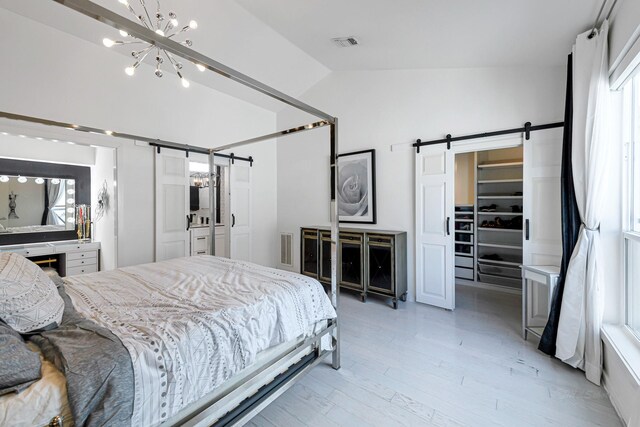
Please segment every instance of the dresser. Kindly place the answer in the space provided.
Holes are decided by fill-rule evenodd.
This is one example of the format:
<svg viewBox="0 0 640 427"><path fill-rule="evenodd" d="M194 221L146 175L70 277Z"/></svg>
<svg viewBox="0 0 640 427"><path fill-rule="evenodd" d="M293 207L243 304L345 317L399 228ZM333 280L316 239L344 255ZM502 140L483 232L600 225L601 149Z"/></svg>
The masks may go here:
<svg viewBox="0 0 640 427"><path fill-rule="evenodd" d="M16 245L0 246L0 252L14 252L22 255L40 265L50 265L57 270L59 275L63 277L96 272L100 270L99 258L100 242L71 240L70 241L50 242Z"/></svg>
<svg viewBox="0 0 640 427"><path fill-rule="evenodd" d="M338 246L342 262L340 287L358 292L364 303L368 295L378 295L391 298L393 307L397 308L399 300L405 301L407 293L407 232L348 228L341 227ZM322 283L329 284L331 276L331 232L329 227L302 227L301 232L301 273L317 279Z"/></svg>
<svg viewBox="0 0 640 427"><path fill-rule="evenodd" d="M206 226L198 226L190 228L190 256L201 255L210 255L210 229L208 225Z"/></svg>

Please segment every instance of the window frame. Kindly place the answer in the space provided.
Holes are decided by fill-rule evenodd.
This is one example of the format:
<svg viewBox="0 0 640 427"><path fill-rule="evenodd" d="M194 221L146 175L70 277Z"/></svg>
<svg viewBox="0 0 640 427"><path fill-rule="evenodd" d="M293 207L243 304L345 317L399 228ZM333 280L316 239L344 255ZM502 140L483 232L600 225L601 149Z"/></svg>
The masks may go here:
<svg viewBox="0 0 640 427"><path fill-rule="evenodd" d="M630 244L635 243L640 245L640 190L634 186L640 185L640 176L636 176L640 170L640 73L636 73L623 88L623 125L624 161L623 204L623 222L622 233L623 249L624 305L624 326L634 337L640 341L640 328L634 329L632 325L633 315L630 307L634 292L640 292L640 283L630 284L629 269ZM634 316L640 317L640 306ZM640 323L637 319L634 323Z"/></svg>

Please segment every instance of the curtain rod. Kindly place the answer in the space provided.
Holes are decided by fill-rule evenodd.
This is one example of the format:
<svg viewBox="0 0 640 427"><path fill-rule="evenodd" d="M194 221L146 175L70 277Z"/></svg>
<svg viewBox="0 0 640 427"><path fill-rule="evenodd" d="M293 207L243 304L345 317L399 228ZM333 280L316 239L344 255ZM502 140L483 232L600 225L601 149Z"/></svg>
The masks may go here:
<svg viewBox="0 0 640 427"><path fill-rule="evenodd" d="M589 39L593 38L596 34L596 29L601 16L604 9L609 0L603 0L601 7L592 27L592 29L588 37ZM613 0L613 2L606 17L607 21L609 19L617 2L617 0Z"/></svg>
<svg viewBox="0 0 640 427"><path fill-rule="evenodd" d="M540 125L532 126L531 122L526 122L524 127L497 131L480 133L456 137L453 137L448 133L444 139L425 141L419 139L411 146L416 147L416 153L420 153L420 147L423 146L434 145L443 143L447 143L447 149L451 149L451 143L455 141L467 140L497 136L518 133L525 133L525 139L530 140L530 132L540 130L555 128L564 126L564 122L559 122Z"/></svg>

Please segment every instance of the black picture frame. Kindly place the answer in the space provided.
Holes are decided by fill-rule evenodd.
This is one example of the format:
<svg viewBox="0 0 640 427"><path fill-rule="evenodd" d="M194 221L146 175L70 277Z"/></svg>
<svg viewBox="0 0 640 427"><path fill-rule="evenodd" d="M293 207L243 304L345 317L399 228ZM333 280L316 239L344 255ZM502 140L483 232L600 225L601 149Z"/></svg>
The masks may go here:
<svg viewBox="0 0 640 427"><path fill-rule="evenodd" d="M337 162L338 180L338 192L336 198L338 205L339 218L339 223L377 224L376 187L376 172L375 149L364 150L339 154ZM356 210L356 206L345 207L345 195L342 187L344 183L341 177L341 164L345 168L345 160L351 163L356 167L361 168L362 164L366 165L366 216L361 212L362 206L357 206L357 212L350 216L348 210L352 211ZM361 202L349 204L352 205L360 204Z"/></svg>
<svg viewBox="0 0 640 427"><path fill-rule="evenodd" d="M75 189L76 204L91 204L91 167L74 165L0 158L0 175L16 176L20 175L47 178L74 179L76 183ZM52 241L75 240L78 238L75 230L65 230L63 231L20 233L14 233L0 234L0 245L7 245L48 242Z"/></svg>

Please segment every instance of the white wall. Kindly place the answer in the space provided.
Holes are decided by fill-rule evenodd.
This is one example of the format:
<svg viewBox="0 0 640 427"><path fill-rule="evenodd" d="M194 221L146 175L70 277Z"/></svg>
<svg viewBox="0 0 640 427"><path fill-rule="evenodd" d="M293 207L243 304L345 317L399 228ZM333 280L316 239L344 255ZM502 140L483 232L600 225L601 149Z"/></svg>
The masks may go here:
<svg viewBox="0 0 640 427"><path fill-rule="evenodd" d="M371 228L403 230L408 232L408 269L410 297L415 293L414 264L414 152L409 145L418 138L425 140L439 138L448 133L455 135L522 126L526 121L539 124L562 120L564 106L565 70L561 68L514 69L447 69L357 72L335 72L302 96L305 101L339 118L339 153L376 148L378 224ZM294 269L299 270L299 227L329 224L329 172L328 129L323 129L281 139L278 148L278 230L296 235ZM283 128L308 122L309 118L287 109L277 116L279 127ZM391 145L406 143L406 150L391 151Z"/></svg>
<svg viewBox="0 0 640 427"><path fill-rule="evenodd" d="M186 90L170 75L158 80L149 66L141 66L134 78L129 78L121 71L128 60L123 55L49 27L3 9L0 18L3 34L0 40L0 55L11 60L0 69L0 110L65 122L207 147L212 147L272 132L275 127L276 114L196 83ZM99 143L117 147L119 216L118 267L154 261L154 219L153 148L114 138L109 141L95 136ZM254 182L264 184L255 194L254 208L256 212L267 212L254 220L255 229L260 231L254 241L254 254L271 254L276 241L275 216L276 209L275 146L269 144L248 150L256 159ZM44 157L56 157L56 152L49 147L42 151ZM91 141L90 135L83 134L80 139ZM70 137L75 139L75 132L64 130Z"/></svg>
<svg viewBox="0 0 640 427"><path fill-rule="evenodd" d="M100 262L100 266L101 270L110 270L116 268L117 264L116 252L117 241L116 236L117 198L115 194L115 170L116 150L112 148L99 147L95 149L95 164L91 171L91 178L92 184L91 193L91 197L93 224L93 239L101 243ZM102 188L104 181L106 183L108 198L108 204L102 217L96 222L97 217L98 195Z"/></svg>

